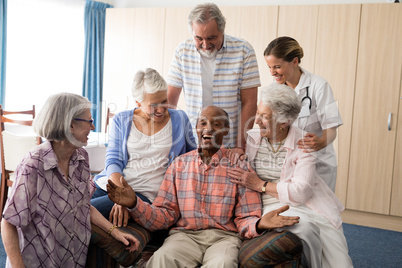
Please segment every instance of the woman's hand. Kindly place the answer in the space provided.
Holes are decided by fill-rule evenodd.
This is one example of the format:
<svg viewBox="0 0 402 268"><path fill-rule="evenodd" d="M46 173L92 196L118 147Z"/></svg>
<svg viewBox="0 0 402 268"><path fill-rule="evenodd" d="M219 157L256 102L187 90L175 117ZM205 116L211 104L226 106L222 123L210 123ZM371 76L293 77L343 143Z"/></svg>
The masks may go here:
<svg viewBox="0 0 402 268"><path fill-rule="evenodd" d="M310 152L321 150L322 148L326 147L326 143L321 140L318 136L313 133L308 133L304 136L305 137L297 142L298 148L303 149L303 152L309 153Z"/></svg>
<svg viewBox="0 0 402 268"><path fill-rule="evenodd" d="M137 202L137 198L135 192L126 182L123 177L122 178L121 176L120 181L123 186L122 188L118 186L109 179L107 186L106 184L109 199L115 203L123 206L129 208L134 208Z"/></svg>
<svg viewBox="0 0 402 268"><path fill-rule="evenodd" d="M240 148L232 148L227 150L227 156L229 160L231 165L233 165L237 164L238 160L245 160L246 158L246 156L244 150Z"/></svg>
<svg viewBox="0 0 402 268"><path fill-rule="evenodd" d="M299 217L297 216L284 216L278 215L281 213L289 209L289 205L287 205L277 209L269 212L262 217L258 222L257 227L257 231L261 232L263 230L278 228L284 227L287 226L292 226L298 223L299 221Z"/></svg>
<svg viewBox="0 0 402 268"><path fill-rule="evenodd" d="M140 243L137 238L136 238L132 235L121 231L115 227L110 234L117 240L121 242L128 247L126 249L130 251L130 252L134 252L136 249L137 251L140 244Z"/></svg>
<svg viewBox="0 0 402 268"><path fill-rule="evenodd" d="M117 226L120 227L126 227L130 218L130 214L127 208L118 204L114 204L114 206L113 206L109 216L109 220L112 224Z"/></svg>
<svg viewBox="0 0 402 268"><path fill-rule="evenodd" d="M229 168L227 172L229 176L231 179L230 181L237 184L244 186L250 189L255 191L260 192L264 182L260 179L249 163L247 163L248 171L246 171L240 168Z"/></svg>
<svg viewBox="0 0 402 268"><path fill-rule="evenodd" d="M304 136L305 137L297 142L298 148L303 149L305 149L303 151L307 153L310 152L318 151L324 148L334 141L337 135L337 131L335 126L334 128L331 128L323 130L322 136L321 138L316 135L313 133L308 133Z"/></svg>

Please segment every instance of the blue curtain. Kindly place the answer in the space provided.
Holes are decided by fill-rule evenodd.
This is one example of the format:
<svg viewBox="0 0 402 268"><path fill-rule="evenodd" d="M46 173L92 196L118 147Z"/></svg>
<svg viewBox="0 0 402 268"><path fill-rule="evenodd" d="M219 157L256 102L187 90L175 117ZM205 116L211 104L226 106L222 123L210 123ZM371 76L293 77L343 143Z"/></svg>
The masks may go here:
<svg viewBox="0 0 402 268"><path fill-rule="evenodd" d="M106 8L110 8L114 6L103 3L87 0L85 8L85 18L84 22L85 32L85 53L83 79L83 95L89 99L93 105L92 114L96 128L95 131L100 132L101 122L103 83L104 44Z"/></svg>
<svg viewBox="0 0 402 268"><path fill-rule="evenodd" d="M0 48L1 52L0 57L0 104L4 107L5 98L6 76L6 54L7 32L7 0L0 0L0 34Z"/></svg>

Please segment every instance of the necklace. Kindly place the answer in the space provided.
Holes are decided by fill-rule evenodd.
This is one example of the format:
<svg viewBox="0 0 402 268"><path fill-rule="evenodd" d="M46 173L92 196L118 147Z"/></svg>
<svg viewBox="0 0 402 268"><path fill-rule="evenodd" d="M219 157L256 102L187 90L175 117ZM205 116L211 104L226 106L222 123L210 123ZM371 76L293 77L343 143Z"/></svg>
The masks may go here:
<svg viewBox="0 0 402 268"><path fill-rule="evenodd" d="M284 140L281 140L279 145L276 149L276 151L273 145L267 137L267 140L270 145L272 149L272 152L275 154L278 152L282 145Z"/></svg>

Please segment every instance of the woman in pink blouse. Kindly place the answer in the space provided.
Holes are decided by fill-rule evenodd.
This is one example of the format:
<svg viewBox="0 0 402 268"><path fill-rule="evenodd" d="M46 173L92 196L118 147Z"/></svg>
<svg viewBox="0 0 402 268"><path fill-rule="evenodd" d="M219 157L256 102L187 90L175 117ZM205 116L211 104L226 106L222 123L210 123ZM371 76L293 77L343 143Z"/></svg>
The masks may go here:
<svg viewBox="0 0 402 268"><path fill-rule="evenodd" d="M90 109L91 103L84 97L69 93L62 93L50 97L39 114L34 121L34 130L40 136L46 138L45 142L31 150L23 159L15 171L15 179L3 212L1 227L2 240L8 257L6 267L85 267L87 251L91 235L91 223L95 224L126 245L128 250L133 251L138 247L138 240L131 235L122 232L105 219L90 203L91 196L95 189L94 184L91 177L87 152L82 147L87 144L89 133L94 127Z"/></svg>
<svg viewBox="0 0 402 268"><path fill-rule="evenodd" d="M317 174L315 167L316 159L313 154L306 152L296 144L304 134L296 127L292 126L301 109L301 102L293 89L286 85L273 83L267 88L263 89L262 100L259 104L256 116L256 122L260 129L253 129L248 132L246 152L248 159L254 170L249 165L249 171L236 168L228 171L231 181L262 193L263 215L284 205L290 205L289 210L281 214L285 216L300 216L299 224L281 229L290 231L298 236L303 241L303 253L308 267L352 267L352 263L348 253L347 243L343 233L342 222L340 214L344 208L333 192Z"/></svg>

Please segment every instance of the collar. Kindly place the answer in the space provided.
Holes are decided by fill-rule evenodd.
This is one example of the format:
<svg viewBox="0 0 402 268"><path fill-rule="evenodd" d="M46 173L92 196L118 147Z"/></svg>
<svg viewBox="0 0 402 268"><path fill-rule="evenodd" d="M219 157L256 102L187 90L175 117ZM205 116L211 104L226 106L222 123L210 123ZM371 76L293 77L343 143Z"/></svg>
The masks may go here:
<svg viewBox="0 0 402 268"><path fill-rule="evenodd" d="M289 131L284 144L284 148L290 149L291 150L295 150L297 147L297 141L301 139L302 137L302 133L299 128L292 126L290 126Z"/></svg>
<svg viewBox="0 0 402 268"><path fill-rule="evenodd" d="M42 146L43 146L43 150L45 153L45 157L43 157L43 162L44 170L50 170L58 167L58 162L57 157L53 149L50 141L45 141ZM82 161L86 159L80 149L76 149L70 159L70 163L74 163L78 161Z"/></svg>
<svg viewBox="0 0 402 268"><path fill-rule="evenodd" d="M221 49L220 48L218 52L223 51L225 48L226 50L227 44L226 45L227 38L225 34L224 33L223 41Z"/></svg>
<svg viewBox="0 0 402 268"><path fill-rule="evenodd" d="M301 90L306 88L310 86L311 82L311 77L310 73L303 68L299 66L302 72L299 82L295 89L296 93L299 94Z"/></svg>
<svg viewBox="0 0 402 268"><path fill-rule="evenodd" d="M253 144L258 145L261 143L262 138L260 133L260 129L258 128L254 128L247 131L247 137Z"/></svg>
<svg viewBox="0 0 402 268"><path fill-rule="evenodd" d="M211 158L211 160L209 164L211 166L217 166L220 162L222 158L227 157L227 150L222 144L220 148ZM198 165L207 164L203 162L201 157L197 149L198 161Z"/></svg>
<svg viewBox="0 0 402 268"><path fill-rule="evenodd" d="M283 146L288 149L295 150L297 141L302 137L302 134L300 130L296 127L290 126L289 131L284 144ZM262 137L260 134L260 130L256 128L257 129L252 129L247 132L250 142L252 142L252 145L259 146L261 143ZM249 144L246 145L249 146Z"/></svg>

